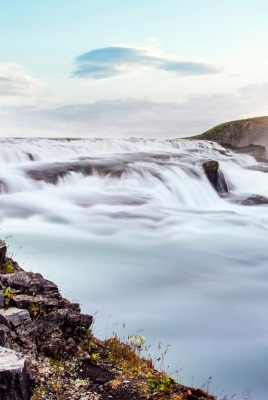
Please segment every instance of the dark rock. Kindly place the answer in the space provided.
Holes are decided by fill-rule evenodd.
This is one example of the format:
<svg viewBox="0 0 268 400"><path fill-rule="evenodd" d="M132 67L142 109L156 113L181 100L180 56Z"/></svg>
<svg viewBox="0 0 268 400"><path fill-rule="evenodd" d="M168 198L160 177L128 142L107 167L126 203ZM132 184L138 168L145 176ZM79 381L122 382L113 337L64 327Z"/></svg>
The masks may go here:
<svg viewBox="0 0 268 400"><path fill-rule="evenodd" d="M268 198L264 197L266 196L257 195L253 195L245 199L240 201L240 204L245 205L251 206L254 205L264 205L268 204Z"/></svg>
<svg viewBox="0 0 268 400"><path fill-rule="evenodd" d="M10 274L0 275L0 280L1 278L3 284L12 288L18 290L24 294L35 295L47 295L56 297L60 297L59 293L58 288L54 283L43 278L41 274L37 273L20 271L14 274Z"/></svg>
<svg viewBox="0 0 268 400"><path fill-rule="evenodd" d="M1 400L28 400L28 380L26 370L26 365L25 358L21 355L14 351L10 349L0 348L0 396Z"/></svg>
<svg viewBox="0 0 268 400"><path fill-rule="evenodd" d="M0 286L0 309L4 308L5 301L4 300L4 296L2 288L2 286Z"/></svg>
<svg viewBox="0 0 268 400"><path fill-rule="evenodd" d="M67 303L66 307L76 311L81 312L80 306L79 303Z"/></svg>
<svg viewBox="0 0 268 400"><path fill-rule="evenodd" d="M253 156L257 161L261 161L265 159L266 157L266 150L264 146L255 144L249 144L249 145L242 147L237 147L233 148L233 151L240 154L247 154Z"/></svg>
<svg viewBox="0 0 268 400"><path fill-rule="evenodd" d="M20 295L16 295L10 300L11 304L21 309L30 309L31 307L35 307L37 308L42 306L46 309L59 308L65 307L67 300L48 297L49 296L39 295L34 296L23 294L18 294Z"/></svg>
<svg viewBox="0 0 268 400"><path fill-rule="evenodd" d="M204 162L203 162L202 166L204 170L207 177L211 184L218 193L222 195L228 193L228 187L223 174L219 169L219 165L218 161L213 160L209 160Z"/></svg>
<svg viewBox="0 0 268 400"><path fill-rule="evenodd" d="M0 324L0 346L4 347L6 343L6 333L7 329L6 325L2 324Z"/></svg>
<svg viewBox="0 0 268 400"><path fill-rule="evenodd" d="M88 379L88 378L94 382L100 384L104 384L113 379L115 375L106 369L102 367L95 365L93 365L90 361L90 360L85 359L87 360L82 360L77 373L78 377L82 379Z"/></svg>
<svg viewBox="0 0 268 400"><path fill-rule="evenodd" d="M0 240L0 265L2 265L5 260L6 256L6 252L7 248L6 247L6 243L2 240Z"/></svg>

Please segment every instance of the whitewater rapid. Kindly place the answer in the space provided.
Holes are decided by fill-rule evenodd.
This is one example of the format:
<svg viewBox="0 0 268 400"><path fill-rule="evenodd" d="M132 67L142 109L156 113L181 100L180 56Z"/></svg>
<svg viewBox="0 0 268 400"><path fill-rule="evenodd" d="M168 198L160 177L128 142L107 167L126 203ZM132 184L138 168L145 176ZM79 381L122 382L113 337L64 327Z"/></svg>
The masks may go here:
<svg viewBox="0 0 268 400"><path fill-rule="evenodd" d="M159 341L171 346L164 363L172 370L178 369L179 380L186 384L200 386L212 375L211 389L219 396L222 391L243 400L243 391L251 390L252 399L265 400L268 387L268 324L266 313L268 302L268 206L241 206L239 202L254 194L268 197L268 174L258 170L259 164L253 157L235 154L212 142L183 140L125 139L26 139L0 138L0 214L2 239L7 238L12 253L26 269L40 272L57 283L65 295L81 302L83 311L93 314L97 311L95 332L103 338L114 330L125 336L141 332L152 345L152 354ZM229 194L222 197L212 188L201 165L208 160L217 160L227 183Z"/></svg>

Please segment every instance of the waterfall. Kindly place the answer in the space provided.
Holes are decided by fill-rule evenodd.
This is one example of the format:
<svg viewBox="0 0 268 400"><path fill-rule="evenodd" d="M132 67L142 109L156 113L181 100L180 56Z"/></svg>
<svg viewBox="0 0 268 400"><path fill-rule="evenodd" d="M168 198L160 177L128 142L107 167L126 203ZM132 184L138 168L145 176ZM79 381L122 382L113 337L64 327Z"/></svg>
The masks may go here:
<svg viewBox="0 0 268 400"><path fill-rule="evenodd" d="M16 258L28 269L32 269L57 282L67 297L72 297L81 302L84 312L91 313L98 312L96 333L102 336L110 314L121 335L128 335L141 330L151 343L157 345L158 341L172 345L166 362L174 368L181 368L180 379L190 385L189 376L195 376L194 385L202 385L202 380L212 376L212 390L217 394L224 389L228 394L240 393L248 386L257 400L264 400L268 389L267 379L262 376L268 371L266 348L268 325L265 315L268 304L267 256L268 236L268 205L245 206L242 201L253 195L268 197L268 175L263 166L250 156L232 153L215 143L207 141L140 139L80 139L0 138L0 214L2 238L9 237L10 249L19 249ZM202 164L209 160L218 161L220 179L224 178L229 192L223 196L215 190L207 178ZM124 333L123 322L130 331Z"/></svg>

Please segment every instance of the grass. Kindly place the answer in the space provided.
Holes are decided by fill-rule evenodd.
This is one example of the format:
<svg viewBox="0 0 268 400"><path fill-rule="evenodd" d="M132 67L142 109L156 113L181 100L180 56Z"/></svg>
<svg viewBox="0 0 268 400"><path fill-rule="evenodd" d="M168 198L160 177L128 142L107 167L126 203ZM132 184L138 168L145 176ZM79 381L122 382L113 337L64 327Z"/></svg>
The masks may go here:
<svg viewBox="0 0 268 400"><path fill-rule="evenodd" d="M130 336L125 341L120 339L117 334L114 333L112 337L105 341L105 347L107 348L109 360L122 370L126 375L132 379L141 380L141 388L146 395L152 395L156 396L161 394L161 398L164 399L166 394L166 399L175 399L179 400L183 398L176 394L172 394L172 386L177 382L165 372L156 370L154 363L150 355L144 356L144 354L148 353L148 347L145 343L145 337L136 335ZM158 359L157 357L157 361L162 360L166 354L166 350Z"/></svg>

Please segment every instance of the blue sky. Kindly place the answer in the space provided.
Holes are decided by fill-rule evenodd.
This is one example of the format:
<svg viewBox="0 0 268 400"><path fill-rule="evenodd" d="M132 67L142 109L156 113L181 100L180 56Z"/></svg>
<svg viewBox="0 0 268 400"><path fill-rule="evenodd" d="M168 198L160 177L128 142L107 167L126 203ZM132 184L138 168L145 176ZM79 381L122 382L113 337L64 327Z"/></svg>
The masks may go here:
<svg viewBox="0 0 268 400"><path fill-rule="evenodd" d="M48 0L41 2L30 0L0 0L0 136L74 136L125 137L132 136L165 137L179 137L201 133L216 124L229 120L263 115L267 115L268 83L268 51L266 46L268 37L268 2L263 0L78 0Z"/></svg>

